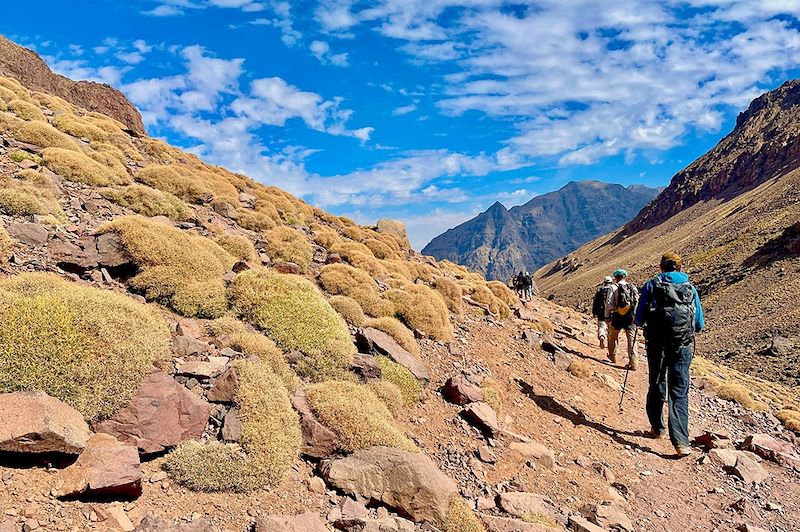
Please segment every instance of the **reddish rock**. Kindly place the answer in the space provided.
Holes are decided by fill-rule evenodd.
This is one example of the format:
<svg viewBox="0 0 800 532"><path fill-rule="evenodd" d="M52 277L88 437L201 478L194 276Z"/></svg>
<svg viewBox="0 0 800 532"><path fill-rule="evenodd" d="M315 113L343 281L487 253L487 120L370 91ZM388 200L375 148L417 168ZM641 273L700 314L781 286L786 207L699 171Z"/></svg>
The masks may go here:
<svg viewBox="0 0 800 532"><path fill-rule="evenodd" d="M483 401L483 393L479 387L470 382L463 375L456 375L448 379L445 383L442 389L442 394L445 399L450 402L462 406L470 403Z"/></svg>
<svg viewBox="0 0 800 532"><path fill-rule="evenodd" d="M283 274L302 275L302 268L298 265L292 262L278 262L274 265L274 269L278 272Z"/></svg>
<svg viewBox="0 0 800 532"><path fill-rule="evenodd" d="M294 516L275 516L261 517L256 520L254 526L254 532L328 532L328 529L320 517L316 513L308 512Z"/></svg>
<svg viewBox="0 0 800 532"><path fill-rule="evenodd" d="M76 462L58 473L56 481L56 496L62 497L111 495L129 497L138 497L142 492L141 482L142 476L138 451L135 447L121 443L108 434L97 433L90 437L84 450Z"/></svg>
<svg viewBox="0 0 800 532"><path fill-rule="evenodd" d="M549 527L543 524L537 523L532 523L519 519L492 516L483 514L481 518L485 525L488 532L551 532L563 530L561 526L555 527Z"/></svg>
<svg viewBox="0 0 800 532"><path fill-rule="evenodd" d="M591 513L590 518L594 523L608 530L618 530L626 532L634 532L633 524L630 519L621 507L615 503L600 503L594 507Z"/></svg>
<svg viewBox="0 0 800 532"><path fill-rule="evenodd" d="M326 259L326 264L332 264L341 263L342 259L340 255L335 253L329 253Z"/></svg>
<svg viewBox="0 0 800 532"><path fill-rule="evenodd" d="M186 334L174 337L172 344L173 351L176 356L181 358L202 355L211 352L213 348L208 342L198 339L190 335Z"/></svg>
<svg viewBox="0 0 800 532"><path fill-rule="evenodd" d="M210 356L203 360L191 360L180 364L177 368L176 374L191 377L195 377L201 380L207 380L222 373L225 369L231 358L223 356Z"/></svg>
<svg viewBox="0 0 800 532"><path fill-rule="evenodd" d="M719 429L715 430L704 430L694 438L693 443L694 445L708 449L728 448L732 445L730 432L726 429Z"/></svg>
<svg viewBox="0 0 800 532"><path fill-rule="evenodd" d="M514 442L510 444L510 450L518 452L527 458L533 459L541 465L549 469L553 469L556 465L554 451L539 443L531 441L532 442Z"/></svg>
<svg viewBox="0 0 800 532"><path fill-rule="evenodd" d="M795 452L795 448L789 443L765 434L754 434L747 437L742 444L741 448L752 452L763 458L774 462L784 466L800 469L800 456Z"/></svg>
<svg viewBox="0 0 800 532"><path fill-rule="evenodd" d="M242 424L239 416L239 412L237 408L233 408L224 416L223 425L221 433L223 440L229 442L238 442L242 436Z"/></svg>
<svg viewBox="0 0 800 532"><path fill-rule="evenodd" d="M22 243L32 247L42 245L46 243L48 238L48 230L44 225L36 223L10 223L5 227L10 236Z"/></svg>
<svg viewBox="0 0 800 532"><path fill-rule="evenodd" d="M708 457L711 462L721 467L732 467L735 465L738 458L742 453L732 449L718 449L717 448L709 450Z"/></svg>
<svg viewBox="0 0 800 532"><path fill-rule="evenodd" d="M751 458L742 454L737 457L736 463L733 467L733 473L738 477L746 484L759 484L770 477L769 473L757 462Z"/></svg>
<svg viewBox="0 0 800 532"><path fill-rule="evenodd" d="M142 520L136 528L134 532L223 532L220 528L213 526L212 523L205 519L197 519L190 522L185 522L181 521L174 524L166 520L152 514L148 514Z"/></svg>
<svg viewBox="0 0 800 532"><path fill-rule="evenodd" d="M227 202L220 201L213 204L213 208L216 213L227 218L234 220L238 219L239 216L236 208L231 204Z"/></svg>
<svg viewBox="0 0 800 532"><path fill-rule="evenodd" d="M126 249L117 233L110 232L96 237L94 244L96 251L96 260L99 265L113 268L133 263L133 259Z"/></svg>
<svg viewBox="0 0 800 532"><path fill-rule="evenodd" d="M578 515L571 515L568 520L569 528L575 532L605 532L605 529L589 521L583 517Z"/></svg>
<svg viewBox="0 0 800 532"><path fill-rule="evenodd" d="M207 395L208 400L214 402L234 402L239 386L239 381L235 368L231 367L223 373L220 377L215 380L212 388Z"/></svg>
<svg viewBox="0 0 800 532"><path fill-rule="evenodd" d="M524 306L520 306L516 308L515 307L514 312L515 316L522 320L529 321L536 321L538 318L538 314L530 309Z"/></svg>
<svg viewBox="0 0 800 532"><path fill-rule="evenodd" d="M293 406L299 415L303 440L303 454L316 458L325 458L333 455L336 451L338 443L338 439L332 431L323 425L317 420L310 407L304 393L298 388L292 393L291 400Z"/></svg>
<svg viewBox="0 0 800 532"><path fill-rule="evenodd" d="M321 473L328 483L350 495L377 502L396 509L416 522L426 522L439 523L444 521L451 499L458 494L457 485L437 468L434 462L426 455L388 447L374 447L360 450L347 457L324 462L321 467Z"/></svg>
<svg viewBox="0 0 800 532"><path fill-rule="evenodd" d="M85 447L90 435L89 427L79 412L61 401L42 392L16 392L7 394L0 394L0 410L3 414L3 421L0 425L0 451L36 453L43 452L57 452L71 454L80 454Z"/></svg>
<svg viewBox="0 0 800 532"><path fill-rule="evenodd" d="M382 331L368 327L360 331L356 338L361 348L365 347L367 351L374 351L391 359L395 362L405 367L418 379L422 381L429 381L430 377L428 372L423 363L416 358L410 353L400 346L394 338Z"/></svg>
<svg viewBox="0 0 800 532"><path fill-rule="evenodd" d="M499 432L500 428L495 411L490 405L484 402L476 402L468 405L462 412L463 417L482 431L493 435Z"/></svg>
<svg viewBox="0 0 800 532"><path fill-rule="evenodd" d="M198 396L190 392L165 373L159 371L151 374L142 382L130 403L111 418L100 423L95 427L96 431L113 435L119 440L137 446L141 453L146 454L161 452L189 439L198 439L204 432L210 413L210 405Z"/></svg>
<svg viewBox="0 0 800 532"><path fill-rule="evenodd" d="M354 356L352 365L351 366L351 370L365 380L372 379L378 379L381 375L381 370L376 361L375 357L368 354L359 353Z"/></svg>
<svg viewBox="0 0 800 532"><path fill-rule="evenodd" d="M507 513L515 517L523 518L527 515L539 514L552 517L557 510L552 500L542 495L536 493L522 492L506 492L499 495L498 500L500 508Z"/></svg>

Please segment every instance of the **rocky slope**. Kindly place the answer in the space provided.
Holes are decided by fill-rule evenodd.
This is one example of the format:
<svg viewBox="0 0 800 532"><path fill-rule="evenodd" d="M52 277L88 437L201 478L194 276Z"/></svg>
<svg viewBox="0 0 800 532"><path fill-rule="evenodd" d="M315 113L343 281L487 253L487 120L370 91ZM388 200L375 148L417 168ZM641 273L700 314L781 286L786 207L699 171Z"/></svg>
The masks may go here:
<svg viewBox="0 0 800 532"><path fill-rule="evenodd" d="M800 265L796 236L800 212L798 205L798 151L800 147L799 109L800 83L795 79L753 101L747 111L739 116L735 129L715 147L673 178L670 185L632 221L620 230L590 242L573 253L540 269L536 275L540 288L560 302L585 308L596 283L616 267L625 266L638 284L657 272L658 259L665 250L675 249L685 257L686 268L701 291L708 313L708 331L699 342L702 352L746 372L795 385L800 384L797 365L800 358L798 296ZM773 349L773 337L779 346Z"/></svg>
<svg viewBox="0 0 800 532"><path fill-rule="evenodd" d="M668 443L643 438L645 374L631 375L623 414L616 410L623 367L610 365L593 343L589 317L539 298L523 305L505 288L461 267L413 253L400 223L385 221L365 228L149 138L130 135L119 122L0 77L0 414L0 531L77 530L321 532L331 530L481 532L580 530L703 530L758 526L789 531L800 516L797 445L800 405L786 388L707 363L699 367L692 393L693 429L700 437L695 458L674 460ZM724 390L745 384L749 395L730 396Z"/></svg>
<svg viewBox="0 0 800 532"><path fill-rule="evenodd" d="M533 270L575 249L582 244L618 227L628 221L658 193L658 189L637 185L627 187L587 180L569 183L559 190L535 197L525 204L508 210L498 201L483 213L435 238L423 249L423 253L465 265L484 274L487 278L505 280L518 271Z"/></svg>

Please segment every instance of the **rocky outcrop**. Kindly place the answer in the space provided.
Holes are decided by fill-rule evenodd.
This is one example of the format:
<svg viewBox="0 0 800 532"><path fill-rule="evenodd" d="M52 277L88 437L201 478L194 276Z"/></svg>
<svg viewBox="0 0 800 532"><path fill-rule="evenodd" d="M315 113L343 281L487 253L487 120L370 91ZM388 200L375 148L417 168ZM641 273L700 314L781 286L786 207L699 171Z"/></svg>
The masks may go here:
<svg viewBox="0 0 800 532"><path fill-rule="evenodd" d="M89 81L74 81L53 72L36 52L20 46L0 35L0 75L15 78L28 88L58 96L77 106L108 115L120 122L135 135L144 135L145 131L141 115L134 105L118 90L108 85Z"/></svg>
<svg viewBox="0 0 800 532"><path fill-rule="evenodd" d="M210 413L210 406L204 400L190 392L164 372L153 372L140 385L135 396L128 405L109 419L97 424L96 431L113 435L119 440L136 446L142 454L158 453L189 439L198 439L204 432Z"/></svg>
<svg viewBox="0 0 800 532"><path fill-rule="evenodd" d="M452 497L457 494L457 485L437 468L434 462L426 455L388 447L374 447L357 451L350 456L324 462L321 467L322 475L329 484L351 495L381 503L411 518L416 522L426 522L439 523L443 522Z"/></svg>
<svg viewBox="0 0 800 532"><path fill-rule="evenodd" d="M320 517L316 514L309 512L293 516L275 516L261 517L256 520L254 526L254 532L328 532L328 529Z"/></svg>
<svg viewBox="0 0 800 532"><path fill-rule="evenodd" d="M392 337L386 333L377 329L367 327L359 332L357 339L359 346L366 350L374 351L390 358L395 362L407 368L417 379L427 382L430 378L428 371L425 367L424 364L407 351Z"/></svg>
<svg viewBox="0 0 800 532"><path fill-rule="evenodd" d="M0 394L0 412L3 412L3 421L0 425L0 451L33 453L52 452L78 454L83 451L90 436L89 428L83 417L78 411L59 400L42 392L15 392L8 394Z"/></svg>
<svg viewBox="0 0 800 532"><path fill-rule="evenodd" d="M76 462L60 472L56 480L56 496L61 497L94 496L111 495L127 497L138 497L142 492L139 454L136 447L118 442L115 437L105 434L100 433L91 435L85 449Z"/></svg>
<svg viewBox="0 0 800 532"><path fill-rule="evenodd" d="M750 451L763 458L787 467L793 467L800 470L800 457L790 443L775 438L766 434L754 434L747 437L742 444L741 448L745 450Z"/></svg>

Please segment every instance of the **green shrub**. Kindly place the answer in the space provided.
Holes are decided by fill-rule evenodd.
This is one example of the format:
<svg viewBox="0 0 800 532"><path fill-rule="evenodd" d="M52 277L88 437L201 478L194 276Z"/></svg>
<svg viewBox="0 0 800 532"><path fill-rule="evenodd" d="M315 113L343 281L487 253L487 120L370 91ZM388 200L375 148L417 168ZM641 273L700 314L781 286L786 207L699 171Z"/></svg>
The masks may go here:
<svg viewBox="0 0 800 532"><path fill-rule="evenodd" d="M437 340L448 341L453 338L453 329L448 308L440 294L424 285L415 284L406 286L401 289L393 289L387 292L386 296L394 304L396 316L411 329L417 329Z"/></svg>
<svg viewBox="0 0 800 532"><path fill-rule="evenodd" d="M166 324L154 311L126 296L68 282L54 275L38 273L26 273L4 279L0 284L0 391L41 390L75 407L90 421L109 416L130 400L140 382L149 371L154 362L167 359L170 353L170 336Z"/></svg>
<svg viewBox="0 0 800 532"><path fill-rule="evenodd" d="M404 405L412 405L419 402L422 389L420 384L416 377L405 367L396 363L387 357L378 355L376 358L377 363L381 370L381 379L393 384L400 390Z"/></svg>
<svg viewBox="0 0 800 532"><path fill-rule="evenodd" d="M115 232L139 269L138 273L129 282L131 287L143 293L146 298L166 304L181 314L191 317L214 318L221 316L227 309L225 287L222 277L234 265L235 259L219 246L209 239L181 231L173 227L138 216L122 216L99 228L100 233Z"/></svg>
<svg viewBox="0 0 800 532"><path fill-rule="evenodd" d="M357 301L347 296L335 295L328 300L331 305L342 317L347 323L356 327L361 327L365 325L367 319L361 307Z"/></svg>
<svg viewBox="0 0 800 532"><path fill-rule="evenodd" d="M281 261L296 263L303 271L307 271L312 261L313 251L311 244L306 236L294 229L284 226L279 226L265 232L265 236L267 240L266 251L267 255L274 261Z"/></svg>
<svg viewBox="0 0 800 532"><path fill-rule="evenodd" d="M312 385L306 391L310 406L322 423L329 428L339 437L341 450L349 452L377 445L384 445L413 451L417 450L415 446L396 425L390 412L387 407L368 386L342 381L327 381Z"/></svg>
<svg viewBox="0 0 800 532"><path fill-rule="evenodd" d="M379 317L390 315L394 312L393 305L381 297L376 283L366 272L345 264L333 264L324 266L319 276L319 280L323 288L328 294L347 296L357 301L367 315Z"/></svg>
<svg viewBox="0 0 800 532"><path fill-rule="evenodd" d="M339 374L350 366L355 349L345 322L330 305L313 283L299 276L281 274L267 268L262 268L241 273L228 288L230 304L238 316L262 330L282 348L287 351L296 350L306 355L296 368L301 375L316 381Z"/></svg>
<svg viewBox="0 0 800 532"><path fill-rule="evenodd" d="M252 242L246 236L225 234L215 238L216 243L238 260L249 261L254 261L256 258L256 252Z"/></svg>
<svg viewBox="0 0 800 532"><path fill-rule="evenodd" d="M40 120L34 120L21 123L12 134L17 140L45 148L58 148L68 150L78 150L78 146L72 138L59 131L48 123Z"/></svg>
<svg viewBox="0 0 800 532"><path fill-rule="evenodd" d="M42 161L38 156L23 150L16 150L9 153L9 156L13 161L18 163L24 160L30 160L40 165Z"/></svg>
<svg viewBox="0 0 800 532"><path fill-rule="evenodd" d="M150 217L162 216L181 221L193 219L193 211L178 198L170 194L145 186L135 184L116 189L106 189L100 190L100 194L105 198L123 207L128 208L139 214Z"/></svg>
<svg viewBox="0 0 800 532"><path fill-rule="evenodd" d="M51 147L42 150L43 162L46 167L70 181L96 186L106 186L118 184L127 184L131 179L120 175L111 168L101 164L80 152L73 150L56 147Z"/></svg>

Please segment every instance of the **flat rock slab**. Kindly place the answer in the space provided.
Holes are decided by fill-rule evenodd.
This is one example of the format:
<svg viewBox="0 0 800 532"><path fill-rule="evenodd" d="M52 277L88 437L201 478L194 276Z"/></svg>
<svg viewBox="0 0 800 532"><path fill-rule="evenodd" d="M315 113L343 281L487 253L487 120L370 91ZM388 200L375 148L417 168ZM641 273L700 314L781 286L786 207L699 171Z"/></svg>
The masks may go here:
<svg viewBox="0 0 800 532"><path fill-rule="evenodd" d="M199 519L188 522L182 522L174 523L149 513L139 524L136 528L134 532L223 532L220 528L213 526L212 523L205 519Z"/></svg>
<svg viewBox="0 0 800 532"><path fill-rule="evenodd" d="M367 449L360 450L347 457L324 462L321 467L321 472L327 483L353 496L379 502L391 508L396 509L416 522L440 523L444 521L451 499L459 493L456 483L439 470L433 461L426 455L388 447L372 447Z"/></svg>
<svg viewBox="0 0 800 532"><path fill-rule="evenodd" d="M419 380L426 382L430 380L430 376L424 364L403 348L394 338L382 331L369 327L360 331L360 339L362 344L365 343L374 351L390 358L395 362L405 367Z"/></svg>
<svg viewBox="0 0 800 532"><path fill-rule="evenodd" d="M756 461L741 453L737 458L735 465L733 467L733 473L738 477L746 484L759 484L769 478L770 474Z"/></svg>
<svg viewBox="0 0 800 532"><path fill-rule="evenodd" d="M78 411L56 398L50 396L43 392L15 392L7 394L0 394L0 412L3 412L3 423L0 423L0 451L33 453L56 452L71 454L80 454L85 447L90 435L89 428L83 417Z"/></svg>
<svg viewBox="0 0 800 532"><path fill-rule="evenodd" d="M482 402L476 402L468 405L462 412L462 416L479 429L484 432L494 435L499 432L500 428L496 413L492 407L488 403Z"/></svg>
<svg viewBox="0 0 800 532"><path fill-rule="evenodd" d="M754 434L747 437L742 444L741 448L754 453L763 458L784 466L800 469L800 457L793 446L788 442L780 440L766 434Z"/></svg>
<svg viewBox="0 0 800 532"><path fill-rule="evenodd" d="M208 400L212 402L234 402L237 393L239 388L239 382L237 373L234 367L230 367L221 375L215 380L212 388L207 394Z"/></svg>
<svg viewBox="0 0 800 532"><path fill-rule="evenodd" d="M482 390L477 386L469 381L462 375L456 375L448 379L445 383L442 389L442 394L445 399L450 402L462 406L470 403L483 401L484 398Z"/></svg>
<svg viewBox="0 0 800 532"><path fill-rule="evenodd" d="M292 405L297 412L300 418L301 429L303 441L303 446L302 451L305 455L316 458L326 458L334 455L336 451L339 441L337 436L329 429L320 423L312 411L304 393L299 387L292 394L290 398Z"/></svg>
<svg viewBox="0 0 800 532"><path fill-rule="evenodd" d="M210 379L224 372L230 359L224 356L211 356L204 360L194 360L185 362L178 366L176 374L190 377L194 377L205 380Z"/></svg>
<svg viewBox="0 0 800 532"><path fill-rule="evenodd" d="M527 515L531 515L538 514L551 517L556 513L556 508L552 500L542 495L528 492L506 492L499 495L499 505L502 510L511 515L518 518L523 518Z"/></svg>
<svg viewBox="0 0 800 532"><path fill-rule="evenodd" d="M135 396L130 403L111 418L96 425L95 430L115 436L118 440L134 445L144 454L158 453L175 446L186 440L200 438L204 432L210 413L210 406L205 400L190 392L166 373L158 371L149 375L140 385Z"/></svg>
<svg viewBox="0 0 800 532"><path fill-rule="evenodd" d="M520 519L498 517L487 515L480 515L481 519L486 526L488 532L551 532L564 530L562 526L550 527L544 524L527 522Z"/></svg>
<svg viewBox="0 0 800 532"><path fill-rule="evenodd" d="M6 228L7 232L15 239L24 244L32 247L42 245L46 243L48 238L48 231L45 225L34 223L9 223Z"/></svg>
<svg viewBox="0 0 800 532"><path fill-rule="evenodd" d="M56 481L56 497L66 497L112 495L131 497L137 497L142 494L140 461L137 448L117 441L112 435L97 433L90 436L85 449L76 462L58 473Z"/></svg>
<svg viewBox="0 0 800 532"><path fill-rule="evenodd" d="M554 469L556 465L555 456L553 451L547 447L539 443L531 441L532 442L514 442L510 444L510 449L521 454L525 457L534 460L541 465L549 469Z"/></svg>
<svg viewBox="0 0 800 532"><path fill-rule="evenodd" d="M254 532L328 532L328 529L321 518L315 513L308 512L294 516L275 516L261 517L255 520Z"/></svg>

